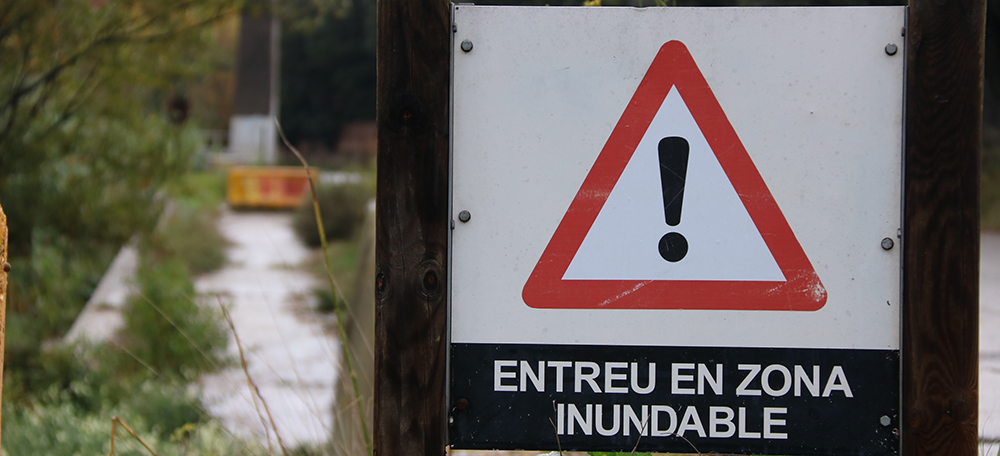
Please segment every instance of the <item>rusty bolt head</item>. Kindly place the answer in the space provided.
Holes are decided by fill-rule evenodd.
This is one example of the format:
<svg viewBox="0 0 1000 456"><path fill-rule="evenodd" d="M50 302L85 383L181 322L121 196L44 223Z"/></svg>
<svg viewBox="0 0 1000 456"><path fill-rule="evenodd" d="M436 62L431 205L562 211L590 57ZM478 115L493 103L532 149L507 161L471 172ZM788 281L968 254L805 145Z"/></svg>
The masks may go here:
<svg viewBox="0 0 1000 456"><path fill-rule="evenodd" d="M3 271L6 273L11 271L11 266L7 261L3 262Z"/></svg>
<svg viewBox="0 0 1000 456"><path fill-rule="evenodd" d="M469 407L469 401L466 399L462 398L457 400L455 405L456 409L460 411L464 411L468 409Z"/></svg>

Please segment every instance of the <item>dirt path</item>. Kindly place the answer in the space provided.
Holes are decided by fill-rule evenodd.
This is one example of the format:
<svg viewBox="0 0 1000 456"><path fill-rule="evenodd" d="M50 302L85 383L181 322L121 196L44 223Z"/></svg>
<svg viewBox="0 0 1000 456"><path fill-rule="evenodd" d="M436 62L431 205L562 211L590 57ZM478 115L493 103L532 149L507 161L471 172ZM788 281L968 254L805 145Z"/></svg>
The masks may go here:
<svg viewBox="0 0 1000 456"><path fill-rule="evenodd" d="M316 279L297 267L310 254L294 235L291 226L291 214L270 212L234 212L226 209L219 220L220 231L233 243L228 250L228 264L221 270L198 278L195 285L199 293L218 296L229 309L246 354L249 372L269 408L283 443L289 448L302 444L319 444L328 441L332 424L332 409L339 343L327 332L314 313L307 311L315 305L312 291L317 285ZM238 366L203 378L202 385L209 412L236 434L256 436L265 446L269 440L277 451L277 440L263 423L269 423L263 404L255 404L246 376ZM232 341L229 351L238 359L237 345Z"/></svg>

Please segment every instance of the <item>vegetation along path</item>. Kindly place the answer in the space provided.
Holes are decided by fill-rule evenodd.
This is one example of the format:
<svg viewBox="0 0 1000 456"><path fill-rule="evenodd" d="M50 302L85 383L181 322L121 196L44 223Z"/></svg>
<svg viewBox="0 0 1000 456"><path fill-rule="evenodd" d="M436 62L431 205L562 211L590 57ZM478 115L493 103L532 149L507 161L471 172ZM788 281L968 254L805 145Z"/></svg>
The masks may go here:
<svg viewBox="0 0 1000 456"><path fill-rule="evenodd" d="M219 419L226 428L238 433L252 435L276 449L279 443L272 429L271 417L284 445L289 448L304 444L319 444L327 441L332 425L332 410L339 343L316 318L313 290L318 284L317 279L298 267L310 254L293 233L290 213L260 212L236 212L225 209L219 220L219 228L232 244L227 248L228 263L221 270L198 277L195 287L200 294L217 297L228 309L247 360L247 374L238 364L203 378L202 385L210 414ZM247 379L249 374L264 401L257 400ZM229 349L234 358L239 360L239 347L234 338Z"/></svg>

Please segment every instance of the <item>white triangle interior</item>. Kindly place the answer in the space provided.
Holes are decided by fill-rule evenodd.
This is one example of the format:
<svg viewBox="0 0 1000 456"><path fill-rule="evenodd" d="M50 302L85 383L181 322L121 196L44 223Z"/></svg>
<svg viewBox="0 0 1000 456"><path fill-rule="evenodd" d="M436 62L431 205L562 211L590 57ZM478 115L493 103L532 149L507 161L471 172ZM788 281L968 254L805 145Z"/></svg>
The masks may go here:
<svg viewBox="0 0 1000 456"><path fill-rule="evenodd" d="M682 280L727 281L786 281L781 271L729 179L675 86L663 102L564 275L563 280ZM676 226L667 225L664 214L657 148L660 140L669 136L681 136L689 142L690 150L680 223ZM658 251L659 239L668 232L679 232L686 238L689 248L685 258L673 263L663 260Z"/></svg>

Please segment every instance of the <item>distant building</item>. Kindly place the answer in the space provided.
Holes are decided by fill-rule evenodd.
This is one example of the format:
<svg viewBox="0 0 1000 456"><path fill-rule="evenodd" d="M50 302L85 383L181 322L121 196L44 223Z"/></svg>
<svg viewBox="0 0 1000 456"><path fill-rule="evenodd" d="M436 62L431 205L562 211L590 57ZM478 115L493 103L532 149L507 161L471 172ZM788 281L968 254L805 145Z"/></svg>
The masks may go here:
<svg viewBox="0 0 1000 456"><path fill-rule="evenodd" d="M280 25L277 19L267 12L265 8L247 6L242 10L237 59L233 115L230 120L227 161L249 164L274 164L277 160L277 130L273 119L277 117L278 112L280 41Z"/></svg>

